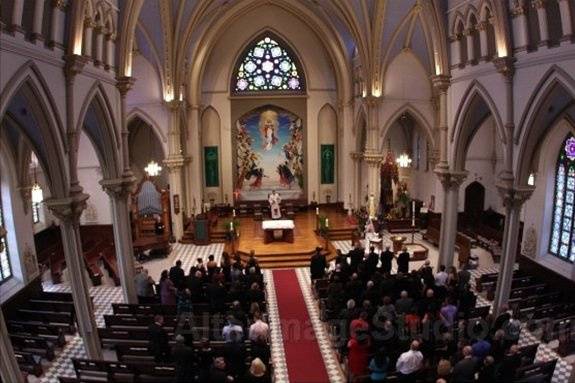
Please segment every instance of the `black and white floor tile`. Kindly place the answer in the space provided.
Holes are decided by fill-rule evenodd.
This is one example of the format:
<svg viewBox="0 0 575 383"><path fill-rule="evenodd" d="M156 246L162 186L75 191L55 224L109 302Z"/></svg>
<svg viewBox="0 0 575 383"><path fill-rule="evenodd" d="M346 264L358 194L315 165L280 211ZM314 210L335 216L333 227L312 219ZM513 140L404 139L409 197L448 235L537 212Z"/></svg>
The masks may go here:
<svg viewBox="0 0 575 383"><path fill-rule="evenodd" d="M308 268L297 268L296 272L298 280L304 299L315 335L324 363L329 379L331 383L345 383L346 379L343 373L325 325L320 319L320 314L318 305L313 296L311 285L310 273Z"/></svg>
<svg viewBox="0 0 575 383"><path fill-rule="evenodd" d="M283 339L281 329L281 325L277 303L277 299L272 270L268 269L263 269L266 292L266 296L268 312L269 323L271 335L271 358L273 366L275 382L289 383L289 379L285 355L285 351L283 345Z"/></svg>

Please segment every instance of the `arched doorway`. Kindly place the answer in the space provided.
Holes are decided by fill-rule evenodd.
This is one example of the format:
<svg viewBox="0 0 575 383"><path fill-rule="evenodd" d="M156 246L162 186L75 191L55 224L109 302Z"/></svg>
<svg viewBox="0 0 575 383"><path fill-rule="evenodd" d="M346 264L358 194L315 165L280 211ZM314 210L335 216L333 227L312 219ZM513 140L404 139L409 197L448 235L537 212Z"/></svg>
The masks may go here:
<svg viewBox="0 0 575 383"><path fill-rule="evenodd" d="M472 222L480 218L481 214L483 211L485 203L485 188L480 182L474 181L468 185L465 189L465 193L464 210L465 216L468 222Z"/></svg>

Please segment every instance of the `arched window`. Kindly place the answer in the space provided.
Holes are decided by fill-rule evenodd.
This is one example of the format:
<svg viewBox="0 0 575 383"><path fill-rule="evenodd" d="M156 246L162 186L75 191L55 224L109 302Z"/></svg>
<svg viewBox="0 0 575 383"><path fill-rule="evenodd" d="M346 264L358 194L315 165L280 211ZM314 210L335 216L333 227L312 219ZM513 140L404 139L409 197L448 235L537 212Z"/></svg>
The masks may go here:
<svg viewBox="0 0 575 383"><path fill-rule="evenodd" d="M0 196L0 285L5 281L12 276L12 272L6 239L6 232L5 228L3 215L1 195Z"/></svg>
<svg viewBox="0 0 575 383"><path fill-rule="evenodd" d="M575 238L573 225L575 198L575 137L569 134L562 147L557 161L556 170L554 202L552 222L552 229L548 252L566 261L573 262L575 259Z"/></svg>
<svg viewBox="0 0 575 383"><path fill-rule="evenodd" d="M269 33L265 33L254 41L244 52L237 63L231 86L233 94L252 94L258 92L305 93L305 81L302 67L290 48L275 36Z"/></svg>

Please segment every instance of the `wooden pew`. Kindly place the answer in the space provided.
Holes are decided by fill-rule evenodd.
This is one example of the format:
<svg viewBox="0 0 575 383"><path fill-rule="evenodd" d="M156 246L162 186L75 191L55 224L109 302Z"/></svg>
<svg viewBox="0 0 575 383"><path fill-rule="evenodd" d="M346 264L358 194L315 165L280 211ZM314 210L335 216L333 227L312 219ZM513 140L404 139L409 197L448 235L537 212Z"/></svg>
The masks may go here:
<svg viewBox="0 0 575 383"><path fill-rule="evenodd" d="M74 333L75 331L75 327L74 314L69 312L55 312L51 311L35 310L23 308L24 309L18 309L12 318L18 318L17 320L30 323L31 324L46 324L58 326L68 330L65 332Z"/></svg>
<svg viewBox="0 0 575 383"><path fill-rule="evenodd" d="M59 347L63 347L66 343L63 331L61 327L39 324L20 323L13 321L8 321L7 325L9 333L11 334L38 337L44 338Z"/></svg>
<svg viewBox="0 0 575 383"><path fill-rule="evenodd" d="M150 324L152 324L154 319L153 316L145 315L104 315L104 320L107 328L116 328L120 329L123 328L127 329L138 328L142 328L147 329ZM164 316L164 328L172 330L177 326L178 321L177 317L173 316Z"/></svg>
<svg viewBox="0 0 575 383"><path fill-rule="evenodd" d="M22 335L10 334L10 339L15 350L20 351L29 352L42 357L49 361L53 360L55 356L55 344L41 337L37 337L26 335Z"/></svg>
<svg viewBox="0 0 575 383"><path fill-rule="evenodd" d="M552 381L552 377L557 363L557 358L549 361L543 362L539 362L519 368L516 372L514 382L531 382L535 381L550 382Z"/></svg>
<svg viewBox="0 0 575 383"><path fill-rule="evenodd" d="M438 246L440 238L440 232L439 228L437 228L429 226L426 231L423 235L423 239L431 243L436 246Z"/></svg>
<svg viewBox="0 0 575 383"><path fill-rule="evenodd" d="M33 375L39 378L43 373L43 368L40 362L40 358L31 352L21 351L15 351L14 354L19 366L20 370Z"/></svg>
<svg viewBox="0 0 575 383"><path fill-rule="evenodd" d="M146 382L169 383L173 382L175 373L175 366L171 365L157 365L153 363L140 362L136 363L128 363L98 360L78 359L72 359L73 365L77 375L79 378L88 377L100 377L109 381L114 381L118 378L125 378L129 381Z"/></svg>

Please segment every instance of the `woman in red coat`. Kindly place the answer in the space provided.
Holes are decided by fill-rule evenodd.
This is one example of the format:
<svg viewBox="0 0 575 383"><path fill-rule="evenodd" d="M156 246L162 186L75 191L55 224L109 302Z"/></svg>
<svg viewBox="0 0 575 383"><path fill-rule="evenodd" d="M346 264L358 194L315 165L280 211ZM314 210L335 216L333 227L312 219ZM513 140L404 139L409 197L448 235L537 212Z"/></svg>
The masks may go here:
<svg viewBox="0 0 575 383"><path fill-rule="evenodd" d="M348 368L351 376L349 381L355 382L358 377L366 375L369 373L368 369L371 347L368 333L364 330L358 330L355 337L352 338L348 343Z"/></svg>

